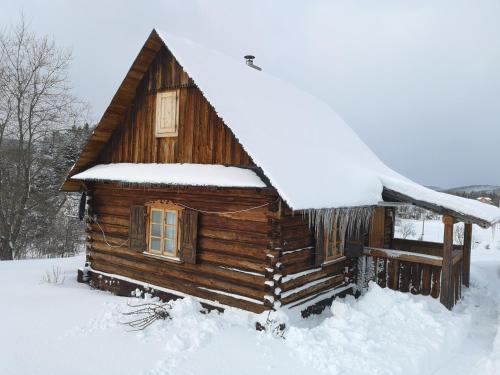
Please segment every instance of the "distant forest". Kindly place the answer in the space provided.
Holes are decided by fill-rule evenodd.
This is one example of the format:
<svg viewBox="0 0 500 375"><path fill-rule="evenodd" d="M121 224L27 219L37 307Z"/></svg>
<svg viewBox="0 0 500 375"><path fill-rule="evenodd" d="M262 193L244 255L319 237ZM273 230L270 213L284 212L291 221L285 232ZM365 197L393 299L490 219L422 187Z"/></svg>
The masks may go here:
<svg viewBox="0 0 500 375"><path fill-rule="evenodd" d="M448 189L443 192L471 199L477 199L481 197L487 197L491 199L493 204L500 207L500 186L469 186L458 188Z"/></svg>

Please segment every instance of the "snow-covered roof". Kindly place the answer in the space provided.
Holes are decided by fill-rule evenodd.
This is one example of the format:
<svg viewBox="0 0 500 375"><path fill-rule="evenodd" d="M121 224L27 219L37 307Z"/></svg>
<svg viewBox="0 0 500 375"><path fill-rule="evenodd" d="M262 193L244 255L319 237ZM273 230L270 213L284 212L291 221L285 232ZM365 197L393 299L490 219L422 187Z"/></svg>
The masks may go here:
<svg viewBox="0 0 500 375"><path fill-rule="evenodd" d="M375 205L381 201L384 188L398 192L417 201L423 201L491 223L500 221L500 209L475 201L437 192L415 183L386 166L328 104L301 90L267 73L266 69L259 71L246 66L243 59L235 59L187 40L158 31L159 36L183 68L194 81L225 123L231 129L257 165L261 167L271 183L294 210Z"/></svg>
<svg viewBox="0 0 500 375"><path fill-rule="evenodd" d="M226 187L251 187L262 188L267 186L257 175L254 171L247 169L235 167L228 167L220 165L196 164L147 164L117 163L115 164L105 164L97 165L73 176L71 178L75 180L110 181L133 183L162 184L175 185L209 186Z"/></svg>
<svg viewBox="0 0 500 375"><path fill-rule="evenodd" d="M442 208L444 212L448 211L457 215L464 217L470 217L478 219L477 223L483 226L500 222L500 209L492 205L483 203L473 199L469 199L449 194L436 191L415 183L407 179L405 180L391 176L381 176L382 183L385 189L391 190L400 194L406 198L411 199L415 204L436 210L436 208Z"/></svg>

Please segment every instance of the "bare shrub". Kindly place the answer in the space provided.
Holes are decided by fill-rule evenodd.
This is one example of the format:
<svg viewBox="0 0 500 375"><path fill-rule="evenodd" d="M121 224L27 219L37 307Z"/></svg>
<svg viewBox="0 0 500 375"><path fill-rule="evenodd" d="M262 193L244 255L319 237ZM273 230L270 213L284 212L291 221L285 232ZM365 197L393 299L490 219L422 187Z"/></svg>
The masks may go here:
<svg viewBox="0 0 500 375"><path fill-rule="evenodd" d="M65 275L60 266L53 266L51 271L45 271L44 275L42 277L42 281L46 283L53 284L63 284L65 280Z"/></svg>
<svg viewBox="0 0 500 375"><path fill-rule="evenodd" d="M415 223L408 221L402 221L400 226L399 227L399 234L402 239L407 239L408 237L412 237L416 235Z"/></svg>
<svg viewBox="0 0 500 375"><path fill-rule="evenodd" d="M286 329L285 323L283 323L271 317L271 311L269 311L266 321L264 323L256 322L256 330L258 331L262 331L267 332L273 335L273 336L285 339L285 327Z"/></svg>
<svg viewBox="0 0 500 375"><path fill-rule="evenodd" d="M169 303L159 303L147 302L149 303L135 304L137 305L130 304L126 304L133 309L132 311L121 313L129 319L129 320L120 323L130 326L134 332L135 331L142 330L146 328L157 320L165 320L171 318L169 312L172 308Z"/></svg>
<svg viewBox="0 0 500 375"><path fill-rule="evenodd" d="M458 245L463 245L464 243L464 226L462 225L456 225L454 229L454 243Z"/></svg>

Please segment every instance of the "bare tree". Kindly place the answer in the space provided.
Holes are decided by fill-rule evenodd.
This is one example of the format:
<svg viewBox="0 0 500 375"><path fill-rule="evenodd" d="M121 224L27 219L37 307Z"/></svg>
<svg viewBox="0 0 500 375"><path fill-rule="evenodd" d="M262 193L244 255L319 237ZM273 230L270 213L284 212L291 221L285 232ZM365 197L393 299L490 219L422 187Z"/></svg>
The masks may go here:
<svg viewBox="0 0 500 375"><path fill-rule="evenodd" d="M406 239L409 237L415 236L416 234L415 225L413 222L404 220L405 221L402 221L398 231L402 239Z"/></svg>
<svg viewBox="0 0 500 375"><path fill-rule="evenodd" d="M462 225L455 225L454 228L454 243L458 245L463 245L464 243L464 226Z"/></svg>
<svg viewBox="0 0 500 375"><path fill-rule="evenodd" d="M9 31L0 35L0 260L13 259L18 254L22 253L33 239L33 234L38 228L33 219L38 216L49 216L63 207L66 197L57 193L57 185L61 182L60 177L54 173L54 150L47 147L55 132L70 128L80 120L80 104L71 93L68 76L68 69L71 56L69 51L57 48L54 43L46 37L38 37L31 32L22 16L19 24Z"/></svg>

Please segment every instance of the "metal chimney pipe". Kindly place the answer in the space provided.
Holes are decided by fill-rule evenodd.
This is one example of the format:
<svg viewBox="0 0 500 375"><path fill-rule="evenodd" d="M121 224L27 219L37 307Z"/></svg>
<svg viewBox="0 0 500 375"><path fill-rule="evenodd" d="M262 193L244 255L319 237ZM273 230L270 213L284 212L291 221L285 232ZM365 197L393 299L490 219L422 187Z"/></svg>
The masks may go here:
<svg viewBox="0 0 500 375"><path fill-rule="evenodd" d="M257 69L255 70L261 71L262 69L254 64L253 60L255 59L255 56L251 55L245 55L244 57L246 61L246 64L252 68Z"/></svg>

